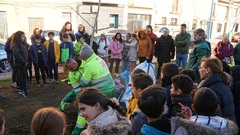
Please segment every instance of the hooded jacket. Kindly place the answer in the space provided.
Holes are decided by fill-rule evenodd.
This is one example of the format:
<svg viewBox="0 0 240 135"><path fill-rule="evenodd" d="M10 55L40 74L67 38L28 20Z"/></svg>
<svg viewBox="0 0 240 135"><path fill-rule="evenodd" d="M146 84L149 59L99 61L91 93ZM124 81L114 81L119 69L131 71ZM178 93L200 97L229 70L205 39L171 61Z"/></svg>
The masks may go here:
<svg viewBox="0 0 240 135"><path fill-rule="evenodd" d="M21 47L21 51L18 47L17 44L14 43L13 46L12 50L13 52L13 62L16 67L25 66L27 62L28 63L29 62L27 49L22 43Z"/></svg>
<svg viewBox="0 0 240 135"><path fill-rule="evenodd" d="M120 59L121 61L122 57L123 45L124 44L117 41L118 40L113 39L110 43L111 57L111 59Z"/></svg>
<svg viewBox="0 0 240 135"><path fill-rule="evenodd" d="M236 135L238 131L237 125L233 122L234 121L224 119L220 117L214 116L216 117L202 116L194 116L189 119L183 119L179 117L172 117L171 120L171 134L174 135Z"/></svg>
<svg viewBox="0 0 240 135"><path fill-rule="evenodd" d="M54 49L55 63L58 63L60 58L60 48L59 44L55 39L54 41ZM44 42L45 47L46 45L47 53L49 50L50 41L48 40Z"/></svg>
<svg viewBox="0 0 240 135"><path fill-rule="evenodd" d="M131 131L131 124L129 120L125 117L121 116L116 110L109 106L108 105L108 110L102 113L95 118L95 119L88 123L88 125L87 129L83 131L80 135L128 135Z"/></svg>
<svg viewBox="0 0 240 135"><path fill-rule="evenodd" d="M144 30L139 30L138 33L138 57L147 57L147 56L149 57L151 53L152 48L152 44L150 39L147 34ZM141 36L139 35L143 34L143 38L141 38Z"/></svg>

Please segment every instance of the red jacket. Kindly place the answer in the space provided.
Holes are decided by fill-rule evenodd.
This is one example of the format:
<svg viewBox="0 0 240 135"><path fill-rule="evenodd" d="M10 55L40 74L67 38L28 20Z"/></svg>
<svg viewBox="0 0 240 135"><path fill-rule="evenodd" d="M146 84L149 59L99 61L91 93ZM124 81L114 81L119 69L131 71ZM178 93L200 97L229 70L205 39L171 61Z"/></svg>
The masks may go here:
<svg viewBox="0 0 240 135"><path fill-rule="evenodd" d="M214 52L213 52L216 57L220 60L223 60L225 56L226 57L229 57L233 55L234 53L233 45L230 43L224 44L221 42L219 42L214 49Z"/></svg>
<svg viewBox="0 0 240 135"><path fill-rule="evenodd" d="M152 32L147 34L149 35L148 36L151 40L152 46L151 55L153 55L155 50L155 41L159 38L156 36L157 35Z"/></svg>

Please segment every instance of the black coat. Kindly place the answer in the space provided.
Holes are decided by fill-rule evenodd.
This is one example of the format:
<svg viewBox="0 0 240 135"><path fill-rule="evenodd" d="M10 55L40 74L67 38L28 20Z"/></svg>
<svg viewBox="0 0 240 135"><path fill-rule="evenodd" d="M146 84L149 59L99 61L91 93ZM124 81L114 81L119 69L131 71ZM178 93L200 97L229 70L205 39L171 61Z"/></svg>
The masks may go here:
<svg viewBox="0 0 240 135"><path fill-rule="evenodd" d="M14 44L13 47L13 58L14 66L18 67L25 66L26 66L27 63L29 63L28 58L28 54L27 49L23 43L21 46L21 48L18 48L17 44Z"/></svg>
<svg viewBox="0 0 240 135"><path fill-rule="evenodd" d="M216 73L216 74L211 75L201 82L200 83L198 87L199 88L203 87L207 87L213 90L216 94L218 96L220 108L221 108L217 113L217 115L221 116L225 118L229 118L229 119L234 121L235 122L236 122L236 118L234 113L235 109L233 95L231 90L229 86L228 86L224 83L223 79L220 74ZM211 104L210 102L209 104Z"/></svg>
<svg viewBox="0 0 240 135"><path fill-rule="evenodd" d="M171 35L170 37L170 35L166 37L162 35L162 36L157 39L155 49L155 57L158 57L158 62L170 62L170 60L174 58L175 52L174 41L172 37Z"/></svg>

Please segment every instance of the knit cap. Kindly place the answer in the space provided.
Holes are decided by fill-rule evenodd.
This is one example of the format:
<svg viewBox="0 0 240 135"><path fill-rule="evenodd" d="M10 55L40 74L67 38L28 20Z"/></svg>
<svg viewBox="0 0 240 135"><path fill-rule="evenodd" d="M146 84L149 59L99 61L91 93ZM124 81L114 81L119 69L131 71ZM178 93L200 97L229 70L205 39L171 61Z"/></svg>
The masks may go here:
<svg viewBox="0 0 240 135"><path fill-rule="evenodd" d="M86 44L82 46L80 53L80 57L83 58L89 57L93 54L93 50L92 49L89 45Z"/></svg>

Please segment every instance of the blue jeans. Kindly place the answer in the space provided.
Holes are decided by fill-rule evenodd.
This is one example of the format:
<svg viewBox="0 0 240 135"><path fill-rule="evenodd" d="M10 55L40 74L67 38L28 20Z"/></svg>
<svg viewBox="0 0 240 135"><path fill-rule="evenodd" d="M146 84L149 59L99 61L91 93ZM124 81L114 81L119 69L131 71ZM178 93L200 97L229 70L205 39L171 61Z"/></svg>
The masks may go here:
<svg viewBox="0 0 240 135"><path fill-rule="evenodd" d="M122 60L122 72L124 72L126 70L130 71L130 60Z"/></svg>
<svg viewBox="0 0 240 135"><path fill-rule="evenodd" d="M181 61L182 63L182 68L185 69L186 69L187 62L188 56L188 54L181 54L177 53L176 56L176 63L178 66L179 68L181 65Z"/></svg>

